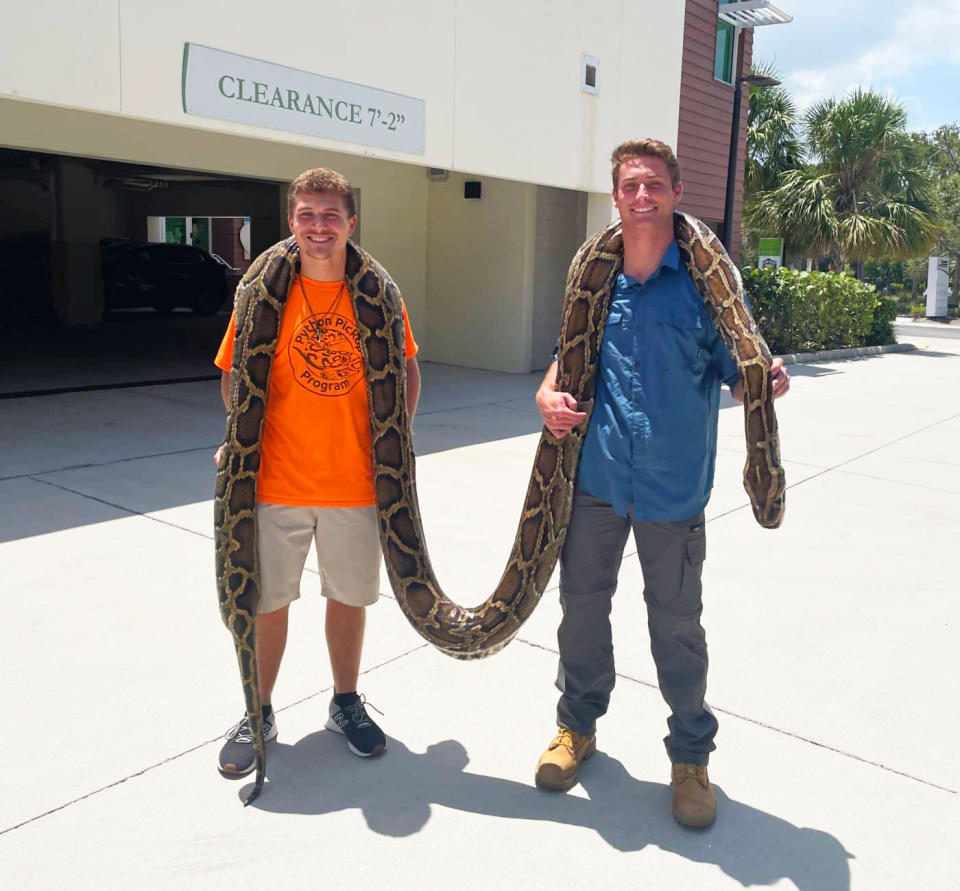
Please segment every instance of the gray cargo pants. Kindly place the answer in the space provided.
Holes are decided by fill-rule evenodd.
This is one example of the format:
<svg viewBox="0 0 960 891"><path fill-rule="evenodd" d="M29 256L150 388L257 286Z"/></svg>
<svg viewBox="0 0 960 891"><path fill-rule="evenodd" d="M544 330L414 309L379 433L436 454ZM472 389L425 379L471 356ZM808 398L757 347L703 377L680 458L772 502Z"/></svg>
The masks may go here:
<svg viewBox="0 0 960 891"><path fill-rule="evenodd" d="M557 724L586 735L595 734L596 720L606 712L615 680L610 611L626 540L632 527L643 574L652 655L656 664L660 691L672 712L668 720L669 734L664 740L671 762L707 764L718 724L704 700L708 662L705 633L699 621L702 609L701 571L705 555L704 514L678 522L635 522L617 515L609 503L577 489L569 528L561 558L560 599L564 614L558 631L560 658L557 686L561 693L557 714Z"/></svg>

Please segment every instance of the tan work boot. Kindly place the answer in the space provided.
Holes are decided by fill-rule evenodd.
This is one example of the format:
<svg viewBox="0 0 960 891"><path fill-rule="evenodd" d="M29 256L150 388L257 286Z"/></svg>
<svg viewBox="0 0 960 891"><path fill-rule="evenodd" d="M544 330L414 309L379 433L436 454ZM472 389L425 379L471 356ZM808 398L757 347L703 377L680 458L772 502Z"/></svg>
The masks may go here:
<svg viewBox="0 0 960 891"><path fill-rule="evenodd" d="M557 734L540 758L536 769L535 782L537 787L554 791L567 791L577 782L579 764L589 758L596 752L596 737L583 735L559 726Z"/></svg>
<svg viewBox="0 0 960 891"><path fill-rule="evenodd" d="M673 806L673 815L677 822L688 827L704 828L712 825L716 819L717 805L715 793L709 781L706 765L700 765L685 763L673 763L672 768Z"/></svg>

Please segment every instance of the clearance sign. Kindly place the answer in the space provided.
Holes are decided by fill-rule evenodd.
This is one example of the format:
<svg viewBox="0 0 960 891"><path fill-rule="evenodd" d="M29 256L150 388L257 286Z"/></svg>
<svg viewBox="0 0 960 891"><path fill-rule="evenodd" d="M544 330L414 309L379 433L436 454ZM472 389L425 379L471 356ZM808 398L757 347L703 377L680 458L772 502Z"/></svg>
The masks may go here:
<svg viewBox="0 0 960 891"><path fill-rule="evenodd" d="M182 99L184 113L422 155L425 145L425 104L423 100L335 79L186 42L184 46L182 77Z"/></svg>

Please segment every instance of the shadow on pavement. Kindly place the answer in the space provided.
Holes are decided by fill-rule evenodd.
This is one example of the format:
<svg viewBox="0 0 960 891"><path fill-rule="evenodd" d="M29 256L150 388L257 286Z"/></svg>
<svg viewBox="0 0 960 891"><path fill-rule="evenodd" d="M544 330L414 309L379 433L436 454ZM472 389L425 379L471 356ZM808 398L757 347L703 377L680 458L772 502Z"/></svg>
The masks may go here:
<svg viewBox="0 0 960 891"><path fill-rule="evenodd" d="M943 352L926 349L920 349L902 354L913 357L955 358L954 359L960 358L960 353L950 352Z"/></svg>
<svg viewBox="0 0 960 891"><path fill-rule="evenodd" d="M827 375L834 375L840 373L839 369L825 367L810 363L792 364L788 366L788 371L791 377L819 377ZM847 361L860 361L858 360L844 360Z"/></svg>
<svg viewBox="0 0 960 891"><path fill-rule="evenodd" d="M418 456L506 439L541 433L544 425L536 409L525 411L506 405L489 405L480 410L474 408L450 410L430 416L417 416L414 423L414 450Z"/></svg>
<svg viewBox="0 0 960 891"><path fill-rule="evenodd" d="M209 502L213 498L216 472L212 457L225 427L218 385L208 382L24 398L1 403L8 424L0 433L0 543L135 515L142 515ZM536 375L515 375L425 364L423 374L434 391L426 395L415 421L414 448L417 456L539 433L543 426L533 399ZM166 517L165 522L184 523L198 532L195 520ZM212 518L199 531L212 534Z"/></svg>
<svg viewBox="0 0 960 891"><path fill-rule="evenodd" d="M430 818L432 805L503 819L536 820L594 829L616 851L640 851L650 844L693 861L714 864L743 885L774 884L786 877L802 891L850 889L848 854L841 843L829 833L799 826L729 798L718 787L719 821L710 830L687 830L677 825L671 817L669 785L634 779L619 761L600 752L583 771L582 784L590 798L543 792L524 783L465 772L469 759L463 744L449 739L430 745L424 754L414 753L392 737L385 757L368 762L347 754L342 738L320 730L293 744L273 743L268 750L269 782L252 806L268 812L319 815L359 807L370 829L383 835L405 838L422 830Z"/></svg>
<svg viewBox="0 0 960 891"><path fill-rule="evenodd" d="M3 366L0 370L0 393L22 393L50 389L106 386L133 381L159 380L217 374L213 359L229 320L228 311L205 317L182 310L163 317L150 309L106 313L101 325L91 328L58 328L40 335L25 335L13 340L5 349Z"/></svg>

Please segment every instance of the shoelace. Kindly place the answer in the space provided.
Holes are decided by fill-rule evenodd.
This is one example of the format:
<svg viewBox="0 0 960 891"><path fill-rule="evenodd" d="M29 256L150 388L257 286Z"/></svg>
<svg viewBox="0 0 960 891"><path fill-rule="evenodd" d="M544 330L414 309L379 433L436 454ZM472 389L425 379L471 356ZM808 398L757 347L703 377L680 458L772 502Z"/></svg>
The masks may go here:
<svg viewBox="0 0 960 891"><path fill-rule="evenodd" d="M572 757L575 753L575 745L572 731L566 728L562 728L558 731L557 735L551 744L550 748L553 749L563 746L570 752Z"/></svg>
<svg viewBox="0 0 960 891"><path fill-rule="evenodd" d="M343 708L352 722L359 728L371 726L372 722L367 713L365 706L367 705L383 717L383 713L377 707L367 701L363 694L357 700Z"/></svg>
<svg viewBox="0 0 960 891"><path fill-rule="evenodd" d="M252 734L250 730L248 718L243 718L240 722L227 731L223 738L243 743L252 743Z"/></svg>
<svg viewBox="0 0 960 891"><path fill-rule="evenodd" d="M253 739L249 724L249 719L245 717L225 733L223 738L243 743L252 743ZM264 721L264 732L266 732L269 721Z"/></svg>

